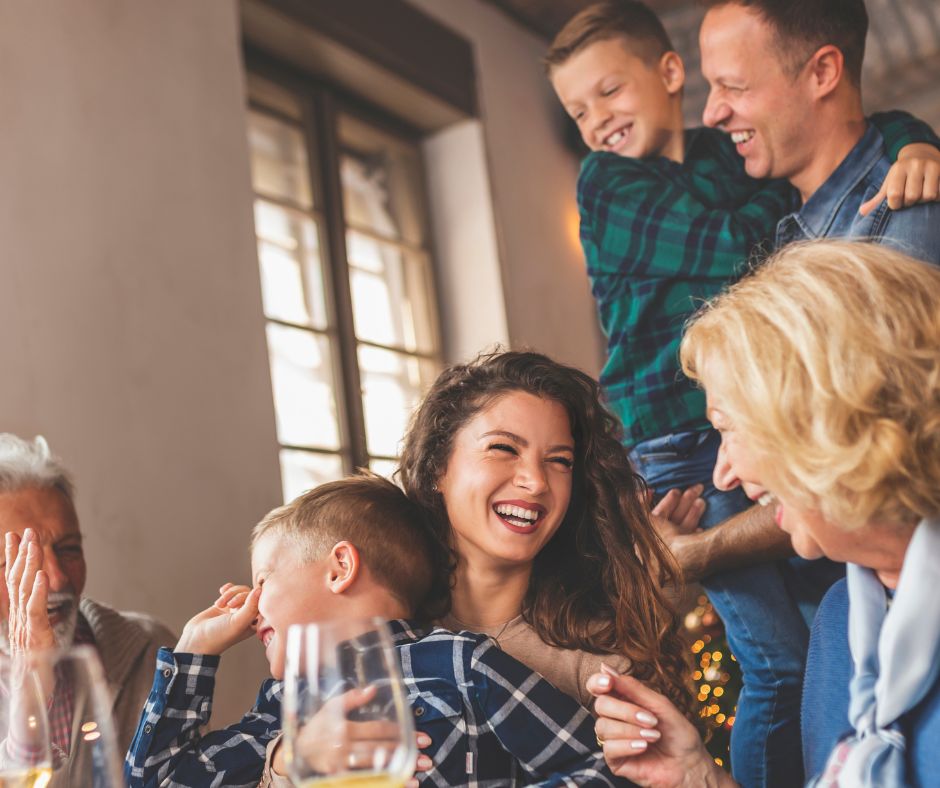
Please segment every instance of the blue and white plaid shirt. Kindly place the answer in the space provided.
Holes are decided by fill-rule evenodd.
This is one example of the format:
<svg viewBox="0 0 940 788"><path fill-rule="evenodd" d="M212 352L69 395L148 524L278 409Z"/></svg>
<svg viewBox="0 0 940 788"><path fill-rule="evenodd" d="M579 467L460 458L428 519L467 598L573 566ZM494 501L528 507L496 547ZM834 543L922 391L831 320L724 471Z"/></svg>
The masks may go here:
<svg viewBox="0 0 940 788"><path fill-rule="evenodd" d="M417 729L430 735L433 744L423 751L435 762L432 770L417 775L422 785L489 788L518 785L565 786L613 786L629 784L611 775L596 743L593 717L581 705L503 651L487 636L465 632L457 634L442 629L420 630L403 621L392 621L391 628ZM202 788L206 786L256 786L263 775L266 746L280 731L281 682L270 679L263 682L254 706L237 725L202 735L199 729L208 723L218 657L176 653L161 648L152 689L126 759L125 774L129 786L161 786Z"/></svg>

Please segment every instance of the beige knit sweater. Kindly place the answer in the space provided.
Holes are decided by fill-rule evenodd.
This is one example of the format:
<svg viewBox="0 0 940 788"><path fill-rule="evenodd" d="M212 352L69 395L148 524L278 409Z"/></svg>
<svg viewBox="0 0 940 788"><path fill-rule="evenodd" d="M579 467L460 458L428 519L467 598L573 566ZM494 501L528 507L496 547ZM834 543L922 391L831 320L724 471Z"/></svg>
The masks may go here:
<svg viewBox="0 0 940 788"><path fill-rule="evenodd" d="M117 747L118 769L123 768L123 760L135 731L152 684L157 650L162 646L174 646L177 639L166 627L151 617L136 613L119 612L87 598L82 598L79 608L91 628L112 703L112 716ZM67 767L55 771L48 788L83 788L79 776L87 766L74 753L88 751L77 746L81 719L76 714L72 735L71 757Z"/></svg>

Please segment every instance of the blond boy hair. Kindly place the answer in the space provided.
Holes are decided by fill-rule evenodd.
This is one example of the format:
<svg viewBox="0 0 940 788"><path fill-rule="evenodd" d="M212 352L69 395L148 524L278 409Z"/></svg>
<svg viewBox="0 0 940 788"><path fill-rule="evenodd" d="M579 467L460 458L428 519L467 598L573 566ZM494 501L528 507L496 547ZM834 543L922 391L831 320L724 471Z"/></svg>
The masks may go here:
<svg viewBox="0 0 940 788"><path fill-rule="evenodd" d="M407 607L414 619L425 622L440 618L449 610L449 599L451 563L447 549L440 543L426 523L424 511L390 481L374 474L364 473L324 484L302 494L289 503L271 511L253 529L251 540L252 551L262 537L272 533L290 540L304 563L317 561L325 557L338 542L347 541L356 547L361 560L376 581Z"/></svg>
<svg viewBox="0 0 940 788"><path fill-rule="evenodd" d="M658 16L645 4L636 0L602 0L587 7L571 18L554 38L543 60L548 73L595 42L621 38L627 50L651 66L657 64L665 53L674 51L670 38Z"/></svg>

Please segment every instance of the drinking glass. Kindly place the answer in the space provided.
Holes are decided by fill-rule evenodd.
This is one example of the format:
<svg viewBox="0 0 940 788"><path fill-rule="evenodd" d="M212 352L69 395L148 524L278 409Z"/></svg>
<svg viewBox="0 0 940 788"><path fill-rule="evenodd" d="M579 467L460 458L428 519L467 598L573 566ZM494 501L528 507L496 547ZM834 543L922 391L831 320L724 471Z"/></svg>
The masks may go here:
<svg viewBox="0 0 940 788"><path fill-rule="evenodd" d="M47 746L52 758L47 761L45 782L4 782L0 778L0 787L54 788L119 788L123 784L119 766L123 754L118 753L113 729L111 700L101 665L96 652L92 647L86 645L32 653L14 658L13 663L26 664L26 675L31 675L41 690L41 712L35 715L47 725Z"/></svg>
<svg viewBox="0 0 940 788"><path fill-rule="evenodd" d="M413 774L417 753L411 712L401 676L398 658L385 621L379 618L335 621L290 627L287 638L283 713L285 753L289 775L296 786L356 786L360 788L401 788Z"/></svg>
<svg viewBox="0 0 940 788"><path fill-rule="evenodd" d="M14 660L2 655L0 659L0 788L44 788L50 781L52 770L49 733L45 699L36 673L23 658Z"/></svg>

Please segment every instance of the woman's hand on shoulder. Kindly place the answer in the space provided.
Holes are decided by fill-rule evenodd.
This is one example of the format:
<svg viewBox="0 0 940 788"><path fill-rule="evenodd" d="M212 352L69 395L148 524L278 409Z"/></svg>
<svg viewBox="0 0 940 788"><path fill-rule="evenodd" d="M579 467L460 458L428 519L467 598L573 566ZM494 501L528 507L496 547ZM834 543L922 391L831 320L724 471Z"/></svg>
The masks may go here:
<svg viewBox="0 0 940 788"><path fill-rule="evenodd" d="M683 788L687 786L725 788L737 785L732 779L716 765L705 749L697 731L669 700L633 677L620 675L609 669L588 679L587 687L596 698L594 710L597 717L595 731L609 768L615 775L626 778L645 788Z"/></svg>

